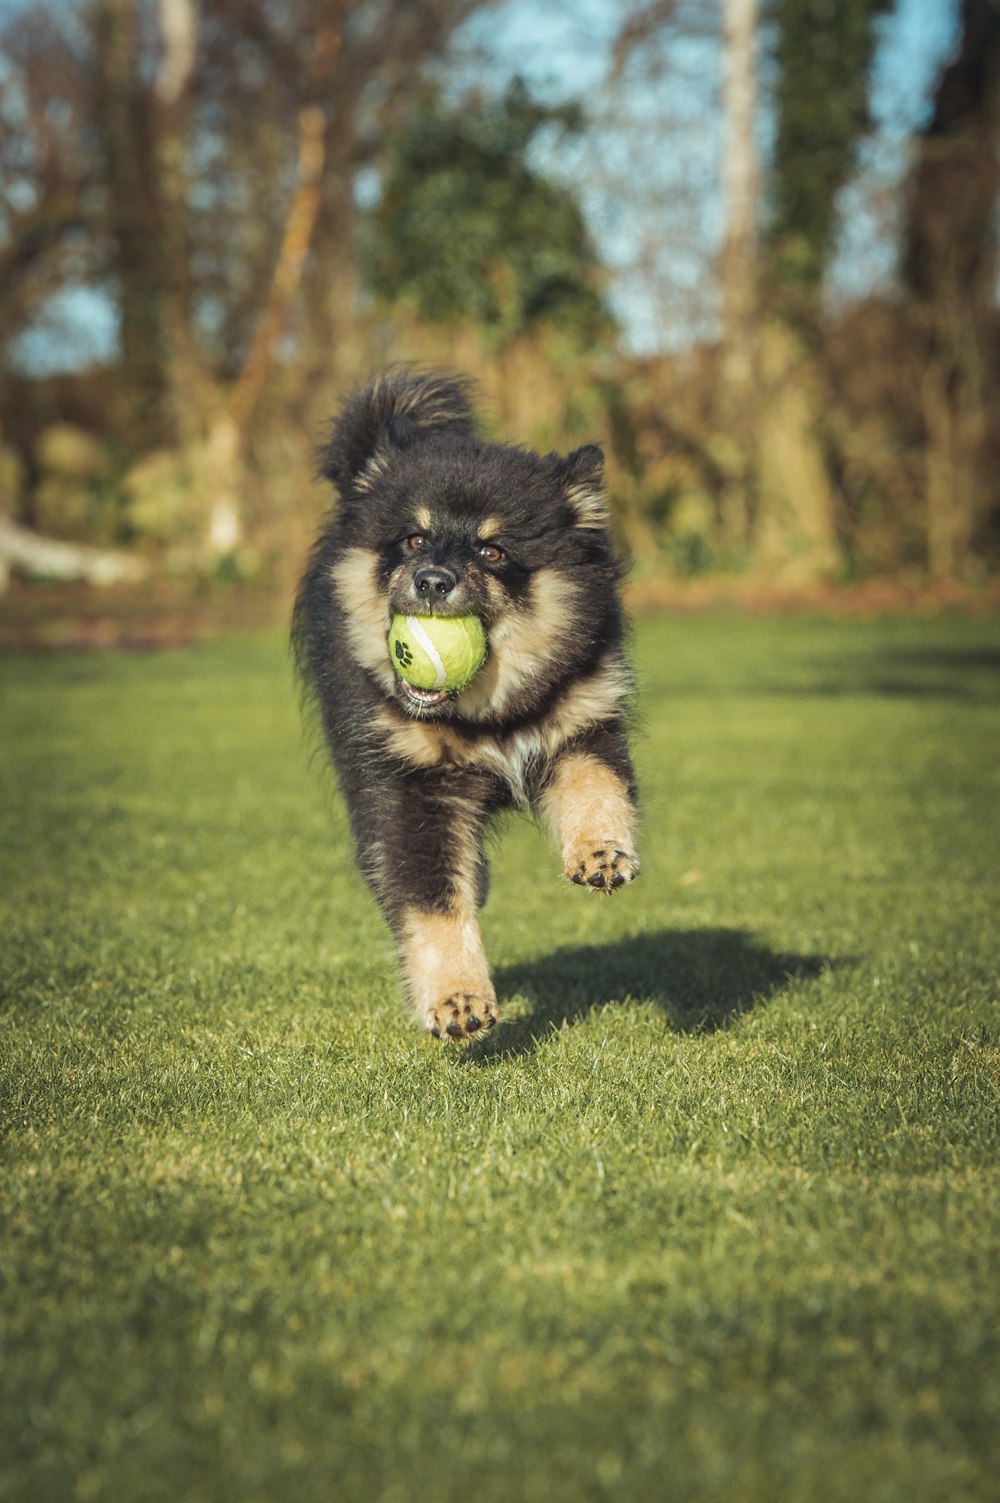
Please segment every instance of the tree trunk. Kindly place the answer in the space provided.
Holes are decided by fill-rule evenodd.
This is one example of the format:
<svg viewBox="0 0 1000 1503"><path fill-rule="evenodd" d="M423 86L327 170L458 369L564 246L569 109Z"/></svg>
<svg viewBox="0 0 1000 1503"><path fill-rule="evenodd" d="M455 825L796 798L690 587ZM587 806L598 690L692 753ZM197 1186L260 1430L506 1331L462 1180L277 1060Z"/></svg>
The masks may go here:
<svg viewBox="0 0 1000 1503"><path fill-rule="evenodd" d="M757 464L758 502L753 541L753 563L772 582L794 588L834 575L840 562L829 476L819 429L825 406L822 374L791 328L774 321L761 330L761 394L757 425Z"/></svg>
<svg viewBox="0 0 1000 1503"><path fill-rule="evenodd" d="M319 186L324 162L323 115L317 106L307 105L300 110L298 120L298 166L296 187L291 201L268 298L244 364L230 397L211 423L203 453L202 471L210 505L208 543L210 552L222 555L234 552L243 540L244 523L240 503L248 431L288 315L289 307L299 285L309 249L319 204Z"/></svg>
<svg viewBox="0 0 1000 1503"><path fill-rule="evenodd" d="M194 76L197 49L198 15L195 0L158 0L161 57L153 88L156 126L155 150L164 266L164 283L161 296L161 327L164 352L165 398L174 435L182 449L197 443L204 437L206 411L210 405L213 384L202 357L195 327L191 282L191 268L188 147L191 88Z"/></svg>
<svg viewBox="0 0 1000 1503"><path fill-rule="evenodd" d="M963 0L963 31L958 56L943 70L936 93L933 116L922 137L908 187L903 269L923 333L921 388L926 448L926 547L929 572L937 578L961 577L972 560L977 531L995 502L995 477L987 473L986 448L1000 380L996 354L997 201L1000 187L1000 11L991 0Z"/></svg>
<svg viewBox="0 0 1000 1503"><path fill-rule="evenodd" d="M134 0L100 0L94 12L97 70L94 80L95 112L108 192L108 229L113 248L112 267L117 281L123 387L128 396L130 432L151 443L163 439L161 401L166 385L162 323L163 268L152 112L149 94L141 79L138 56L138 16Z"/></svg>
<svg viewBox="0 0 1000 1503"><path fill-rule="evenodd" d="M757 213L760 173L754 132L757 95L757 38L759 19L759 0L725 0L723 106L726 145L723 172L725 227L720 266L722 333L718 426L731 440L736 469L727 479L722 498L722 527L727 545L738 550L745 547L749 532L753 478L752 438L757 390L755 374L758 302L757 295Z"/></svg>

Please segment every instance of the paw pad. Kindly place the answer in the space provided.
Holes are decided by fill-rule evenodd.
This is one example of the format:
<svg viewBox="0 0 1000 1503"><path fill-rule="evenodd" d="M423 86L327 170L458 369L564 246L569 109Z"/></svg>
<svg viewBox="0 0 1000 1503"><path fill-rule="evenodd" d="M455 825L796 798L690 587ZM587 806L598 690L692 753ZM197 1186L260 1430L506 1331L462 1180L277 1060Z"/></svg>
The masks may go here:
<svg viewBox="0 0 1000 1503"><path fill-rule="evenodd" d="M581 856L574 868L567 873L575 884L608 894L634 880L639 873L638 861L631 853L619 848L601 847Z"/></svg>
<svg viewBox="0 0 1000 1503"><path fill-rule="evenodd" d="M457 1041L465 1041L480 1031L492 1028L499 1019L499 1012L493 999L480 993L455 993L447 997L433 1007L428 1018L428 1029L434 1037L447 1036Z"/></svg>

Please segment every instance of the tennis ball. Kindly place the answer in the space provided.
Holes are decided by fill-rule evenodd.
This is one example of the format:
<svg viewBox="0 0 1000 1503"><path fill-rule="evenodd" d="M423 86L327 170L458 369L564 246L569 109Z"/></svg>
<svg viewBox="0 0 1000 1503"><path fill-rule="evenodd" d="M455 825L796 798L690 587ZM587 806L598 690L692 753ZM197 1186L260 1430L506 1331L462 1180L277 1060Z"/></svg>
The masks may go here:
<svg viewBox="0 0 1000 1503"><path fill-rule="evenodd" d="M397 615L392 620L388 636L389 653L395 672L408 683L418 689L457 691L465 687L482 666L486 656L486 635L481 621L475 616Z"/></svg>

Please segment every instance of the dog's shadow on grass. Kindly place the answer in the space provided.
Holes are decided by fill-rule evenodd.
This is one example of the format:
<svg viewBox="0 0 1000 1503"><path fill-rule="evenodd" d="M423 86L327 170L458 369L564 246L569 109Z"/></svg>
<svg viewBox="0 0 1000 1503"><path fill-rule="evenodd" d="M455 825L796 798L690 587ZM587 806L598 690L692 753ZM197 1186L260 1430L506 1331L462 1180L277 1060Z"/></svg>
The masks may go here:
<svg viewBox="0 0 1000 1503"><path fill-rule="evenodd" d="M814 978L841 963L822 956L781 953L762 945L743 930L704 928L633 936L609 945L588 945L558 950L540 958L502 968L495 977L498 997L524 997L532 1006L529 1014L506 1023L462 1053L466 1063L480 1064L530 1053L549 1033L571 1025L596 1008L627 1002L654 1002L675 1032L696 1034L727 1028L744 1013L764 1004L798 980Z"/></svg>

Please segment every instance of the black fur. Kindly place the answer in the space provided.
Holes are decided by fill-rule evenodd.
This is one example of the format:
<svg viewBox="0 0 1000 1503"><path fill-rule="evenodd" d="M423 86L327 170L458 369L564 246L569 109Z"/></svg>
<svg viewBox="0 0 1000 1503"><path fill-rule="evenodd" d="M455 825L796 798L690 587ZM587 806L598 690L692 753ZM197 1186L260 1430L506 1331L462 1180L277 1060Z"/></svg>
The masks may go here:
<svg viewBox="0 0 1000 1503"><path fill-rule="evenodd" d="M398 937L422 952L417 915L437 915L462 926L486 888L483 834L495 813L516 803L538 809L549 798L564 830L573 823L558 772L576 769L564 782L588 797L587 770L612 773L630 804L635 790L623 722L627 688L617 564L603 514L602 452L593 444L564 457L485 441L477 436L466 386L459 379L395 369L345 404L322 455L323 471L339 491L302 579L295 610L294 637L299 664L317 704L346 801L359 862ZM476 614L484 621L491 649L486 666L466 691L437 701L415 695L393 674L384 640L392 614ZM430 997L435 985L423 959L421 975L406 974L414 1004L426 1025L440 1032ZM630 851L626 877L586 875L588 884L610 892L638 871ZM474 1002L459 1037L495 1019ZM629 830L594 830L604 843L628 845Z"/></svg>

